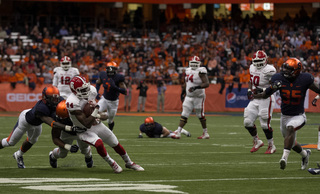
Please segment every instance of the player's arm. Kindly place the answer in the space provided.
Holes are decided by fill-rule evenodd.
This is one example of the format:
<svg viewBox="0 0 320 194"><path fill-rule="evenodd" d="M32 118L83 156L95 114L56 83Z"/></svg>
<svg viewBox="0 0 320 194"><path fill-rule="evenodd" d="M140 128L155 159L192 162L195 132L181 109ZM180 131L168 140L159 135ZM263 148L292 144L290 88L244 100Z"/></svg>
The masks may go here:
<svg viewBox="0 0 320 194"><path fill-rule="evenodd" d="M58 80L59 82L58 74L55 70L54 72L54 77L53 75L52 85L56 87L58 86Z"/></svg>
<svg viewBox="0 0 320 194"><path fill-rule="evenodd" d="M161 137L167 137L170 133L170 132L165 126L164 128L163 126L162 131Z"/></svg>
<svg viewBox="0 0 320 194"><path fill-rule="evenodd" d="M70 111L69 109L70 114L75 116L80 123L87 128L91 128L91 126L95 123L96 119L96 118L100 118L100 114L99 116L98 111L99 108L95 108L91 115L89 117L85 117L87 116L80 110L76 110Z"/></svg>
<svg viewBox="0 0 320 194"><path fill-rule="evenodd" d="M51 131L52 139L53 143L61 148L63 148L68 150L72 153L74 153L78 151L79 147L76 145L65 144L60 138L61 130L57 128L53 127Z"/></svg>
<svg viewBox="0 0 320 194"><path fill-rule="evenodd" d="M118 91L123 94L126 95L127 95L127 88L124 82L119 82L119 87Z"/></svg>
<svg viewBox="0 0 320 194"><path fill-rule="evenodd" d="M253 99L252 85L251 80L250 81L248 84L248 87L247 96L249 100Z"/></svg>
<svg viewBox="0 0 320 194"><path fill-rule="evenodd" d="M309 89L310 89L318 94L313 100L312 103L313 106L316 106L316 103L317 101L320 97L319 93L320 95L320 90L318 86L318 85L313 82L310 86Z"/></svg>
<svg viewBox="0 0 320 194"><path fill-rule="evenodd" d="M54 127L60 129L58 130L73 131L76 129L74 127L60 123L61 122L56 122L52 117L46 116L39 116L40 119L45 123L53 128Z"/></svg>
<svg viewBox="0 0 320 194"><path fill-rule="evenodd" d="M270 87L261 89L260 87L260 90L258 90L256 89L257 92L255 93L253 93L253 97L256 98L267 98L269 97L274 93L281 88L282 84L282 82L278 80L276 81L274 81Z"/></svg>
<svg viewBox="0 0 320 194"><path fill-rule="evenodd" d="M137 137L142 138L143 138L143 130L144 124L141 124L140 127L139 132L139 136Z"/></svg>
<svg viewBox="0 0 320 194"><path fill-rule="evenodd" d="M96 99L99 100L100 98L99 92L101 84L101 82L102 82L100 78L98 78L96 82L96 86L97 94Z"/></svg>
<svg viewBox="0 0 320 194"><path fill-rule="evenodd" d="M199 76L202 82L199 86L197 86L189 88L189 92L192 92L196 90L197 89L201 89L209 87L209 81L208 77L206 73L199 73Z"/></svg>
<svg viewBox="0 0 320 194"><path fill-rule="evenodd" d="M182 102L183 102L186 95L186 83L184 82L181 86L182 89L180 97Z"/></svg>

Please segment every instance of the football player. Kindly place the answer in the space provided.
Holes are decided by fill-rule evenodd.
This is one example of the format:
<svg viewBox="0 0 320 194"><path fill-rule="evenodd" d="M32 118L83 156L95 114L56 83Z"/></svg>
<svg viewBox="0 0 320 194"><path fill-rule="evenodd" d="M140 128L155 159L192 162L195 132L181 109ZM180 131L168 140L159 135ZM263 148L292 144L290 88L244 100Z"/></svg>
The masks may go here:
<svg viewBox="0 0 320 194"><path fill-rule="evenodd" d="M60 96L61 96L65 99L68 97L71 92L69 85L72 78L75 76L80 74L78 69L74 67L72 67L72 63L70 58L68 56L64 56L60 61L60 67L55 67L54 69L53 86L57 87L58 88L60 92Z"/></svg>
<svg viewBox="0 0 320 194"><path fill-rule="evenodd" d="M59 130L61 129L54 127L53 127L51 132L52 136L52 139L55 145L59 146L58 148L54 148L54 150L49 152L49 158L50 164L53 168L57 168L57 159L60 158L65 158L70 150L71 153L76 153L80 147L80 149L81 153L85 155L85 161L88 168L91 168L93 165L92 155L91 148L88 144L84 142L79 139L76 132ZM66 107L66 100L63 100L57 105L56 110L56 120L62 123L73 126L72 120L71 122L68 111ZM77 141L77 145L70 145L72 144L75 139Z"/></svg>
<svg viewBox="0 0 320 194"><path fill-rule="evenodd" d="M109 155L106 150L103 143L107 144L115 150L122 158L125 162L126 168L132 169L138 171L145 171L142 167L132 162L130 158L125 150L119 142L117 138L112 131L101 122L98 121L101 119L106 120L108 116L99 112L99 105L95 105L95 99L97 95L97 90L87 82L85 78L80 76L75 76L71 81L70 86L72 93L67 99L66 104L72 121L74 125L87 128L88 130L82 133L77 134L80 140L84 141L88 143L96 148L98 153L112 168L115 173L121 173L122 169ZM88 102L96 106L90 117L86 117L85 113L82 111L84 107Z"/></svg>
<svg viewBox="0 0 320 194"><path fill-rule="evenodd" d="M144 123L140 125L140 132L138 137L143 139L143 135L141 134L145 133L148 137L153 138L155 138L170 137L174 139L176 138L176 134L168 129L157 122L154 121L153 117L147 117L144 122ZM182 129L181 133L185 134L188 137L192 136L191 135L189 132L184 129Z"/></svg>
<svg viewBox="0 0 320 194"><path fill-rule="evenodd" d="M284 138L284 147L283 154L279 162L281 170L286 168L288 159L291 149L298 153L302 156L301 169L304 170L307 168L310 154L311 154L311 149L304 150L301 146L296 139L297 131L305 125L306 121L306 117L304 107L304 102L306 95L307 90L310 89L315 92L319 94L320 90L317 84L315 84L314 79L312 75L308 73L302 73L302 64L298 59L294 58L290 58L284 63L281 68L281 72L276 74L272 76L271 81L271 86L263 89L261 93L253 94L253 98L269 98L272 94L278 90L280 91L281 101L281 110L280 129L282 134Z"/></svg>
<svg viewBox="0 0 320 194"><path fill-rule="evenodd" d="M102 84L104 91L98 103L99 107L99 112L103 112L103 111L107 110L108 117L109 117L107 121L108 123L109 129L112 131L114 127L114 118L117 112L119 103L119 95L120 93L126 95L127 95L127 89L125 83L124 84L125 79L123 75L117 73L118 65L114 62L108 62L107 65L106 71L100 72L99 77L96 83L96 89L99 93L100 85Z"/></svg>
<svg viewBox="0 0 320 194"><path fill-rule="evenodd" d="M34 107L30 109L23 110L20 114L17 122L13 129L13 130L7 138L3 138L0 143L0 149L2 148L16 145L20 140L25 133L27 134L27 139L23 143L19 150L12 155L17 162L18 168L25 168L23 158L23 154L27 152L37 141L42 131L42 123L45 123L52 127L67 131L82 131L83 129L75 126L62 124L54 120L55 116L56 106L62 99L59 94L59 90L54 86L50 86L44 88L42 92L42 99L38 101Z"/></svg>
<svg viewBox="0 0 320 194"><path fill-rule="evenodd" d="M207 74L207 71L205 67L201 67L201 62L199 56L193 56L189 63L189 68L186 69L185 81L183 85L183 93L187 94L184 96L183 106L183 110L181 114L181 117L178 128L175 132L176 134L176 138L181 138L181 133L183 128L187 122L189 116L194 108L196 114L199 119L203 129L203 134L197 138L200 139L209 139L209 135L207 130L206 119L204 114L205 92L205 88L209 87L209 82Z"/></svg>
<svg viewBox="0 0 320 194"><path fill-rule="evenodd" d="M244 110L244 126L249 132L253 139L253 146L250 152L252 153L258 151L260 147L264 145L263 141L259 139L255 122L259 116L260 125L265 135L268 142L268 147L264 154L273 154L276 150L273 139L273 130L271 127L271 120L275 102L274 94L268 98L264 99L254 99L252 96L252 92L260 89L269 87L271 78L276 72L276 70L274 66L270 64L267 64L267 55L263 50L258 50L253 56L252 60L252 64L249 69L250 73L250 80L247 95L250 102Z"/></svg>

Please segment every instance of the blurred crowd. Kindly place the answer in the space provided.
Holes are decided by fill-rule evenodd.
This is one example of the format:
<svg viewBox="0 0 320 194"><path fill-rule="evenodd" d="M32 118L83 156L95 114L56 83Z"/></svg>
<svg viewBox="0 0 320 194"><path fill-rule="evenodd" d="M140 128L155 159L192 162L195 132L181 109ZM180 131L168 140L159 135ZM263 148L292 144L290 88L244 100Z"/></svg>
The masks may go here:
<svg viewBox="0 0 320 194"><path fill-rule="evenodd" d="M105 70L105 64L110 61L116 62L119 66L118 72L132 80L133 84L137 84L144 80L148 83L156 84L159 79L164 80L167 85L174 84L180 84L185 74L184 68L188 67L188 61L190 57L196 55L200 57L203 65L207 68L210 82L214 84L221 83L223 89L225 84L232 85L236 83L240 84L249 82L250 78L248 71L252 55L258 50L264 50L268 56L268 63L273 65L279 70L283 62L292 56L300 59L304 66L304 71L310 72L319 80L320 50L320 38L315 29L315 18L319 18L320 10L316 11L311 18L302 10L292 19L288 14L285 18L278 20L267 19L262 13L255 14L251 17L247 16L243 18L236 16L230 19L224 18L214 18L208 21L197 14L191 21L187 18L183 20L176 17L169 21L163 21L159 30L151 29L124 28L118 29L108 29L102 27L90 30L84 26L70 25L66 23L49 28L36 25L31 27L26 24L19 32L18 37L12 38L11 33L16 29L11 29L10 25L1 27L0 28L0 55L0 83L9 82L14 89L16 83L26 83L32 90L37 84L52 83L53 69L59 65L60 57L69 56L72 60L73 66L78 68L81 74L89 79L93 85L97 81L99 71ZM26 36L33 41L25 44L19 36ZM11 55L19 55L21 59L13 61ZM65 38L73 36L75 41Z"/></svg>

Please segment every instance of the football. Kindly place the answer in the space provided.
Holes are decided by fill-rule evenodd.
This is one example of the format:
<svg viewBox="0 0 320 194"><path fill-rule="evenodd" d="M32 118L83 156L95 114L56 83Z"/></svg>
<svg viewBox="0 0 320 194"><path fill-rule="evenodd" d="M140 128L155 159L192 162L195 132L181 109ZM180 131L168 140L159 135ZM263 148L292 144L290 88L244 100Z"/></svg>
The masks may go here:
<svg viewBox="0 0 320 194"><path fill-rule="evenodd" d="M94 110L94 105L93 105L89 103L87 103L84 107L82 111L83 111L83 113L87 116L85 117L89 117L91 115Z"/></svg>

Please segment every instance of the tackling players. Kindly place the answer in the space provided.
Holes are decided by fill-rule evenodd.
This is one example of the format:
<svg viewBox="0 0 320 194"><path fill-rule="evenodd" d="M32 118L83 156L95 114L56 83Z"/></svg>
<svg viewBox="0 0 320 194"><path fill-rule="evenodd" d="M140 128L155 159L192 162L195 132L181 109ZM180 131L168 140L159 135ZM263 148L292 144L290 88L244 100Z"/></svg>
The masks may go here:
<svg viewBox="0 0 320 194"><path fill-rule="evenodd" d="M118 107L119 103L119 95L120 93L126 95L127 95L127 90L126 86L124 82L125 79L123 75L116 73L118 66L115 62L109 62L108 64L107 62L107 67L106 72L100 72L99 77L96 83L96 90L99 92L100 87L101 83L104 88L104 90L103 94L98 102L99 107L100 105L99 112L102 112L106 110L107 110L108 118L107 122L110 129L112 131L114 127L114 118L117 112Z"/></svg>
<svg viewBox="0 0 320 194"><path fill-rule="evenodd" d="M68 99L67 98L71 92L70 89L69 85L71 80L74 76L79 75L79 71L77 68L73 67L72 68L71 60L68 56L64 56L60 61L60 67L55 67L54 70L53 84L52 85L58 88L60 92L60 97L61 95L64 99Z"/></svg>
<svg viewBox="0 0 320 194"><path fill-rule="evenodd" d="M201 62L199 56L193 56L189 63L189 68L186 69L185 83L183 85L183 91L186 95L183 102L183 110L181 114L181 117L178 128L175 132L176 134L176 138L181 138L181 132L183 128L187 122L189 116L194 108L196 113L196 114L200 121L203 129L203 134L197 138L200 139L209 139L209 135L207 131L206 119L204 113L205 92L205 88L209 87L209 81L207 75L207 71L205 67L201 67Z"/></svg>
<svg viewBox="0 0 320 194"><path fill-rule="evenodd" d="M265 52L259 49L253 56L252 60L252 64L249 69L250 73L250 80L247 95L250 102L244 110L244 125L245 127L253 138L253 146L250 152L252 153L258 151L260 147L264 145L263 141L259 139L256 126L254 122L259 117L261 127L268 141L268 147L265 154L273 154L276 150L273 139L273 130L271 127L271 120L275 102L274 96L272 95L265 99L254 99L252 95L253 90L257 90L260 88L266 88L270 86L270 81L272 76L276 73L276 69L273 65L267 64L267 56Z"/></svg>
<svg viewBox="0 0 320 194"><path fill-rule="evenodd" d="M276 74L272 76L271 81L272 85L265 89L264 88L262 93L254 94L253 95L254 98L266 98L270 96L278 90L280 91L281 101L281 112L280 127L282 134L284 138L284 147L283 154L279 162L281 170L286 168L288 159L291 149L298 153L302 156L301 169L304 170L307 168L310 154L311 154L311 149L304 150L301 146L296 139L297 131L305 125L306 121L306 117L304 107L304 102L306 95L307 90L310 89L315 92L319 94L320 90L316 83L315 85L314 79L312 75L308 73L302 73L302 64L298 59L294 58L290 58L284 63L281 68L281 72Z"/></svg>

